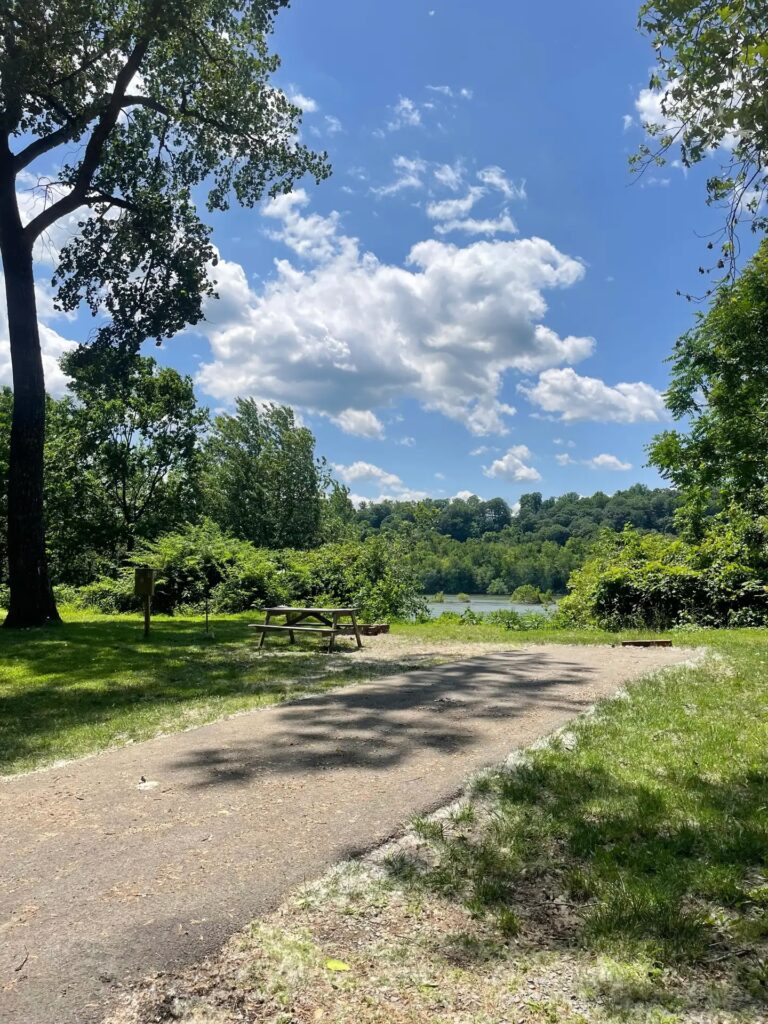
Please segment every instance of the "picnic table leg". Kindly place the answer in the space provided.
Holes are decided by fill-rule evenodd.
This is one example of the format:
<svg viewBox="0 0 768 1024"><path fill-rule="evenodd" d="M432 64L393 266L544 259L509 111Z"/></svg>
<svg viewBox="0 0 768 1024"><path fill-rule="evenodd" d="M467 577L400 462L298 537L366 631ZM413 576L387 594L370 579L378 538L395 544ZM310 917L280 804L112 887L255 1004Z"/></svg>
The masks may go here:
<svg viewBox="0 0 768 1024"><path fill-rule="evenodd" d="M353 612L351 615L352 624L353 626L358 648L362 648L362 643L358 625L356 620L356 616Z"/></svg>
<svg viewBox="0 0 768 1024"><path fill-rule="evenodd" d="M265 641L266 631L262 631L259 646L260 650L263 646ZM265 625L269 624L271 616L271 613L267 612L266 614Z"/></svg>
<svg viewBox="0 0 768 1024"><path fill-rule="evenodd" d="M328 650L327 653L333 653L335 650L336 629L338 624L338 617L336 613L332 613L332 631L329 638Z"/></svg>
<svg viewBox="0 0 768 1024"><path fill-rule="evenodd" d="M297 620L296 617L292 617L288 614L286 617L286 624L290 626L290 625L295 624ZM295 635L292 629L289 633L290 643L293 644L295 643Z"/></svg>

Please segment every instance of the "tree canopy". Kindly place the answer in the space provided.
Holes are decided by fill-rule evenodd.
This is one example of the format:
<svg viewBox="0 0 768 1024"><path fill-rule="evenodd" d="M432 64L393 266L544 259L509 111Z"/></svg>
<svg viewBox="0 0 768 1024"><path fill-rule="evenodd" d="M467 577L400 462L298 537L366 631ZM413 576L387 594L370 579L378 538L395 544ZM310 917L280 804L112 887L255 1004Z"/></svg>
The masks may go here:
<svg viewBox="0 0 768 1024"><path fill-rule="evenodd" d="M672 358L672 381L666 397L668 406L676 419L688 423L687 431L666 431L657 436L650 447L651 461L683 494L692 525L700 529L702 513L709 507L714 492L725 505L732 502L760 515L768 512L768 361L766 357L768 333L768 242L763 242L757 254L734 283L722 286L708 311L699 315L697 324L677 341Z"/></svg>
<svg viewBox="0 0 768 1024"><path fill-rule="evenodd" d="M274 405L261 405L252 399L237 399L235 414L216 417L206 449L205 500L209 514L229 533L263 547L310 547L319 542L323 494L328 481L323 462L314 459L315 438L307 428L297 425L291 408Z"/></svg>
<svg viewBox="0 0 768 1024"><path fill-rule="evenodd" d="M756 230L765 230L768 224L764 202L768 188L768 172L765 165L768 137L768 7L763 0L649 0L640 7L639 27L651 37L657 62L649 86L660 93L660 114L645 126L654 142L642 146L632 160L638 169L652 162L663 163L675 153L686 168L721 155L707 178L708 203L725 205L723 254L719 265L732 267L736 251L735 229L740 220L748 218Z"/></svg>
<svg viewBox="0 0 768 1024"><path fill-rule="evenodd" d="M216 257L194 193L200 188L208 210L226 210L232 198L250 207L268 191L271 196L288 190L307 171L319 180L329 174L325 156L312 153L296 136L301 113L281 91L268 85L280 59L267 49L266 37L284 0L172 0L106 2L9 0L0 13L0 132L10 144L16 138L22 145L9 157L15 177L44 158L46 168L56 159L58 169L41 180L47 201L23 231L32 240L65 216L87 207L93 214L81 216L75 236L63 248L55 275L60 307L72 311L84 300L96 317L107 311L96 338L135 347L148 338L165 338L200 319L202 296L215 288L207 270Z"/></svg>

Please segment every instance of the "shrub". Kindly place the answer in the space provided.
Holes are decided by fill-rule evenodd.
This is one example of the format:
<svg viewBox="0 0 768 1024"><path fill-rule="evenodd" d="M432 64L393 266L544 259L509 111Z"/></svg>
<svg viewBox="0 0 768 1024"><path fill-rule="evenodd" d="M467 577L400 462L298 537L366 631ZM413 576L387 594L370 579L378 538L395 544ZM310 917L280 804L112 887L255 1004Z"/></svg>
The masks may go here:
<svg viewBox="0 0 768 1024"><path fill-rule="evenodd" d="M536 587L530 584L523 584L515 589L510 598L511 603L524 604L541 604L543 596L540 590Z"/></svg>
<svg viewBox="0 0 768 1024"><path fill-rule="evenodd" d="M535 612L525 612L521 613L511 609L500 609L483 614L483 621L492 624L504 625L509 629L519 631L544 630L552 629L555 623L552 616Z"/></svg>
<svg viewBox="0 0 768 1024"><path fill-rule="evenodd" d="M502 596L507 594L509 589L504 579L497 577L491 581L487 588L487 592L489 595Z"/></svg>
<svg viewBox="0 0 768 1024"><path fill-rule="evenodd" d="M328 545L306 552L291 551L282 553L290 572L302 579L303 597L322 603L360 606L363 617L373 620L393 618L427 617L426 599L419 592L419 581L414 571L406 548L399 542L376 536L363 541Z"/></svg>
<svg viewBox="0 0 768 1024"><path fill-rule="evenodd" d="M418 593L418 583L406 553L398 546L375 537L362 542L328 545L309 551L274 551L255 547L249 542L230 537L211 521L205 520L141 546L131 557L130 564L111 577L104 577L79 591L80 603L110 613L137 610L141 601L133 596L133 577L135 565L147 565L158 570L153 605L156 611L171 614L181 609L200 609L207 600L214 611L233 613L276 604L324 604L360 606L362 615L375 620L426 615L426 600Z"/></svg>
<svg viewBox="0 0 768 1024"><path fill-rule="evenodd" d="M645 627L663 629L686 623L704 626L764 625L768 623L768 573L762 559L761 549L743 530L753 530L755 522L745 524L732 516L721 515L716 518L705 540L696 545L654 534L641 535L629 527L617 538L604 538L594 557L572 576L569 586L571 593L561 603L559 615L575 624L596 624L604 628Z"/></svg>
<svg viewBox="0 0 768 1024"><path fill-rule="evenodd" d="M133 595L133 567L120 570L116 577L103 576L92 583L82 587L77 592L76 604L85 608L95 608L107 614L123 613L138 610L141 605L141 600Z"/></svg>

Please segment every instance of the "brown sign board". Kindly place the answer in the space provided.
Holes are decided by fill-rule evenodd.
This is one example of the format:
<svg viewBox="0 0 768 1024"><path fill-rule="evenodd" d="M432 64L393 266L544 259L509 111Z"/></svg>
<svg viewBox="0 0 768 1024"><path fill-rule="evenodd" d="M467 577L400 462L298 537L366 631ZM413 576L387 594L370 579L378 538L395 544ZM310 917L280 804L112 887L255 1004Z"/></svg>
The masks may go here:
<svg viewBox="0 0 768 1024"><path fill-rule="evenodd" d="M134 593L138 596L149 597L154 594L156 570L146 567L137 567L135 570L135 576Z"/></svg>

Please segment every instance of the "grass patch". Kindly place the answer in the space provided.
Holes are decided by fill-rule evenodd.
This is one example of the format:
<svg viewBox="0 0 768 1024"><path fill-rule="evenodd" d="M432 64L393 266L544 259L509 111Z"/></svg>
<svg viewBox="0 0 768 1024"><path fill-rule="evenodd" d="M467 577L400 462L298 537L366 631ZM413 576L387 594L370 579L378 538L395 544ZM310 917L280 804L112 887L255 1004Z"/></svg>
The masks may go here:
<svg viewBox="0 0 768 1024"><path fill-rule="evenodd" d="M353 643L341 639L336 656L324 654L322 638L301 637L295 646L288 647L283 638L270 638L263 653L258 653L257 638L247 625L256 615L219 616L211 620L212 634L206 635L202 618L157 616L153 621L150 639L144 640L138 616L107 616L64 609L66 624L21 632L0 631L0 775L18 772L211 721L237 712L274 704L335 686L350 684L414 667L414 660L394 653L391 661L376 661L353 649Z"/></svg>
<svg viewBox="0 0 768 1024"><path fill-rule="evenodd" d="M497 919L501 931L507 931L510 912L570 943L647 962L693 962L729 953L742 958L765 943L768 921L764 900L768 844L768 736L765 681L768 662L768 635L764 630L715 637L721 652L696 668L676 668L631 689L624 699L604 703L596 716L573 725L567 745L558 741L531 753L513 769L483 779L480 790L491 811L474 830L417 822L418 833L432 850L431 863L400 877L460 900L475 914Z"/></svg>
<svg viewBox="0 0 768 1024"><path fill-rule="evenodd" d="M434 816L415 818L401 843L366 860L339 867L298 894L267 921L233 939L220 958L203 968L138 991L126 1014L110 1024L196 1023L199 1010L207 1021L226 1022L234 992L240 1017L264 1024L322 1021L338 1024L502 1024L744 1024L768 1019L768 863L768 697L764 683L768 661L768 631L696 633L713 651L699 666L670 669L632 685L625 697L604 703L595 715L571 726L564 741L528 753L512 768L486 775L471 797ZM349 967L342 974L327 968L331 959ZM171 993L173 1013L163 1014Z"/></svg>
<svg viewBox="0 0 768 1024"><path fill-rule="evenodd" d="M201 617L155 617L150 638L144 641L138 616L101 614L64 608L64 625L20 632L0 631L0 774L12 774L200 724L246 710L440 661L440 644L607 643L622 638L651 636L646 632L611 634L596 630L549 630L509 631L502 626L434 621L420 624L396 624L392 630L405 646L389 659L374 660L344 644L350 649L328 658L320 638L302 638L291 648L280 638L270 638L262 655L247 624L259 617L249 614L214 617L207 635ZM410 658L408 643L433 646L434 657ZM722 643L722 633L706 634L709 642Z"/></svg>
<svg viewBox="0 0 768 1024"><path fill-rule="evenodd" d="M439 644L554 642L603 642L616 636L595 631L509 631L500 626L481 624L474 626L442 622L394 626L394 631L406 642L402 655L395 651L390 659L373 659L354 650L351 641L339 640L339 654L327 657L322 638L302 637L290 648L282 637L269 639L262 655L248 623L261 618L253 614L217 616L211 620L211 633L206 635L202 617L156 616L149 639L144 640L138 615L107 615L64 608L64 625L14 632L0 630L0 775L20 772L211 721L224 716L431 663L429 657L409 658L407 641L436 646L432 664L440 662Z"/></svg>

